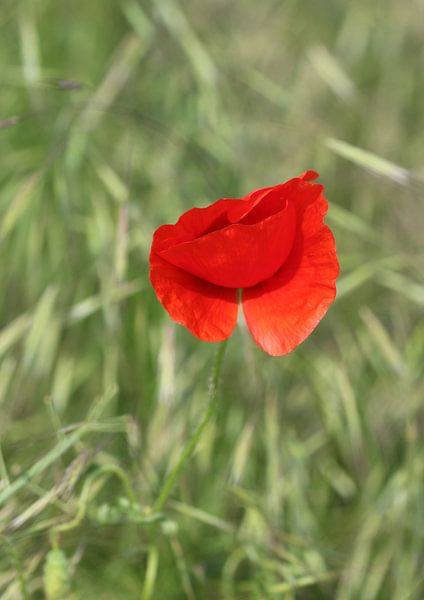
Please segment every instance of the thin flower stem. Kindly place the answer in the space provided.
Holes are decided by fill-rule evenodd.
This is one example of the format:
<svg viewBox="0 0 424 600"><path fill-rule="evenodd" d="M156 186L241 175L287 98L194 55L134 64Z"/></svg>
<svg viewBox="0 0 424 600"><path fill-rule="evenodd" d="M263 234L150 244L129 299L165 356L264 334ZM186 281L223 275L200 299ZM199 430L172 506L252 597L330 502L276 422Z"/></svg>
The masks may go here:
<svg viewBox="0 0 424 600"><path fill-rule="evenodd" d="M187 462L194 452L203 433L215 414L218 388L222 364L227 344L227 339L219 345L215 359L208 391L208 400L204 414L196 429L186 444L180 456L179 460L167 476L164 484L158 498L154 504L154 512L160 512L163 508L170 494L181 474Z"/></svg>

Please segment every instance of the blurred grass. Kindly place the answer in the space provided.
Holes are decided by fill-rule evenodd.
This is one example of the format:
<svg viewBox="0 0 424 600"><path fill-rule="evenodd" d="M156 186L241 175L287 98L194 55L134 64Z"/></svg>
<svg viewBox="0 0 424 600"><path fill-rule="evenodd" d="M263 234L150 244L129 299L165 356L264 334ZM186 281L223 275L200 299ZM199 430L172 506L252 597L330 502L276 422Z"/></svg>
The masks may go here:
<svg viewBox="0 0 424 600"><path fill-rule="evenodd" d="M0 174L1 317L0 342L0 598L136 599L257 598L364 600L419 600L424 597L424 444L423 439L424 292L423 205L424 147L422 3L309 1L227 3L221 0L54 2L50 0L3 1L0 16L0 142L3 156ZM170 322L148 284L148 252L152 232L162 222L174 222L182 210L285 180L309 167L320 171L330 199L328 221L336 235L341 262L338 301L313 336L290 356L272 360L255 347L242 326L230 341L223 372L220 411L162 514L151 513L166 474L202 412L214 350Z"/></svg>

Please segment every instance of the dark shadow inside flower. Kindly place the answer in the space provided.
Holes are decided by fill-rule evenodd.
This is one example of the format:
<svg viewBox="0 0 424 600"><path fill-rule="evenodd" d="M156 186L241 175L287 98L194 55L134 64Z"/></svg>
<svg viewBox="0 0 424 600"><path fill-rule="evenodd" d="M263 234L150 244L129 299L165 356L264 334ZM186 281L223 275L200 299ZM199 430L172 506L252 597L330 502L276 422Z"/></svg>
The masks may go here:
<svg viewBox="0 0 424 600"><path fill-rule="evenodd" d="M257 190L252 194L240 199L225 199L233 202L227 203L222 213L215 218L203 231L198 233L199 237L225 228L234 224L249 225L254 225L279 212L285 208L290 191L290 187L286 183L277 186L264 188Z"/></svg>
<svg viewBox="0 0 424 600"><path fill-rule="evenodd" d="M235 209L227 211L216 218L203 232L199 233L198 238L236 224L249 226L257 224L285 209L288 201L288 194L276 193L271 192L262 198L259 202L255 199L254 201L241 199L242 200L234 199ZM245 206L246 203L252 204L251 208Z"/></svg>
<svg viewBox="0 0 424 600"><path fill-rule="evenodd" d="M275 186L264 188L255 191L242 199L240 203L228 211L228 219L233 224L242 224L251 225L259 223L266 218L275 214L282 210L286 206L287 190L287 183Z"/></svg>
<svg viewBox="0 0 424 600"><path fill-rule="evenodd" d="M240 220L238 224L250 225L254 225L275 214L285 209L288 199L288 195L281 192L277 194L270 192L269 194Z"/></svg>
<svg viewBox="0 0 424 600"><path fill-rule="evenodd" d="M228 219L227 212L225 212L217 217L206 229L199 234L199 236L203 236L218 230L220 230L232 224ZM235 198L233 202L238 202Z"/></svg>

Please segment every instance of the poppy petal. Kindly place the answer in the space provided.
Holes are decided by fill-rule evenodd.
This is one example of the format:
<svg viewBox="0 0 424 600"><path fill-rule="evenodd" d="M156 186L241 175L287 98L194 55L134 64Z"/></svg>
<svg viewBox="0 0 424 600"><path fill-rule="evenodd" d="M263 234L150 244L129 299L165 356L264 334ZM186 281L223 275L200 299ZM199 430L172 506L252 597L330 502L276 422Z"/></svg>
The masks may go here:
<svg viewBox="0 0 424 600"><path fill-rule="evenodd" d="M155 233L156 252L167 250L172 246L180 243L193 240L236 223L247 224L254 224L267 218L282 210L293 185L300 178L295 178L282 184L258 189L251 192L242 198L224 198L216 201L208 206L201 208L194 207L183 214L174 225L162 225ZM312 179L319 176L315 171L307 171L299 177Z"/></svg>
<svg viewBox="0 0 424 600"><path fill-rule="evenodd" d="M188 328L192 334L204 341L213 342L223 341L230 336L234 329L237 321L238 305L238 293L236 289L222 288L202 280L165 261L152 251L150 258L150 279L157 296L161 303L168 312L172 319Z"/></svg>
<svg viewBox="0 0 424 600"><path fill-rule="evenodd" d="M160 256L168 262L196 276L216 285L233 288L242 288L252 286L272 276L280 267L291 251L296 231L296 211L293 203L283 199L280 203L280 211L265 218L257 222L253 214L253 223L247 222L237 223L209 233L191 241L179 243L159 252ZM276 202L271 197L271 202Z"/></svg>
<svg viewBox="0 0 424 600"><path fill-rule="evenodd" d="M322 186L298 179L296 185L296 205L298 225L296 236L291 253L279 271L272 277L254 287L242 290L242 305L247 325L256 343L270 355L277 356L290 352L308 336L323 317L335 297L336 291L335 282L339 272L339 268L333 235L323 221L327 208L327 203L322 193Z"/></svg>

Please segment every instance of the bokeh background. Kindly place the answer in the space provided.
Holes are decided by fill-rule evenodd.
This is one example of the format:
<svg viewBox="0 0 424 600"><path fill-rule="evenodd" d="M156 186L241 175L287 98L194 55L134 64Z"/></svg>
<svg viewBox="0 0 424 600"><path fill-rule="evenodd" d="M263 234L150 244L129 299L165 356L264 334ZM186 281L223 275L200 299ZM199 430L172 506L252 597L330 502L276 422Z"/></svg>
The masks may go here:
<svg viewBox="0 0 424 600"><path fill-rule="evenodd" d="M2 599L264 599L417 600L424 598L424 382L423 261L424 197L424 2L418 1L273 0L228 2L224 0L89 0L1 0L0 25L0 328L0 595ZM230 341L223 369L217 419L208 430L159 518L151 509L165 478L202 413L216 347L199 341L171 321L157 301L148 281L148 253L153 230L164 222L174 222L183 210L286 180L307 169L319 170L330 204L327 222L335 233L341 265L337 301L312 336L288 357L272 358L259 351L241 324Z"/></svg>

